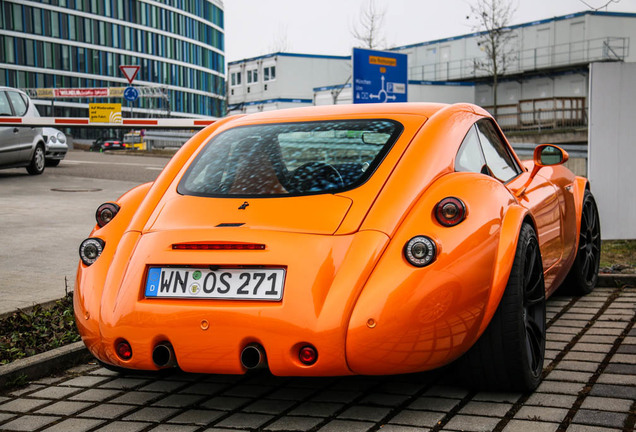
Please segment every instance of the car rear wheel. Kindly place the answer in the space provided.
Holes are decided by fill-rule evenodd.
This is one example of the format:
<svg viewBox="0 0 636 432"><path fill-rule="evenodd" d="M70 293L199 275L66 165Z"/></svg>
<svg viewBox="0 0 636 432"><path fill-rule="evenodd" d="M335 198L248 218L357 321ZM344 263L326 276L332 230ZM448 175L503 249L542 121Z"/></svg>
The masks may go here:
<svg viewBox="0 0 636 432"><path fill-rule="evenodd" d="M32 157L30 164L26 168L28 173L32 175L38 175L43 173L45 168L45 153L43 145L37 145Z"/></svg>
<svg viewBox="0 0 636 432"><path fill-rule="evenodd" d="M523 224L519 237L515 257L507 285L497 310L484 333L473 347L458 362L459 370L469 384L482 389L489 389L519 391L530 391L536 388L540 382L544 359L546 330L545 289L540 251L535 230L528 224Z"/></svg>
<svg viewBox="0 0 636 432"><path fill-rule="evenodd" d="M584 196L582 208L580 233L577 254L573 264L564 283L564 287L569 293L577 295L582 295L590 293L594 288L597 282L600 262L601 244L600 221L596 204L592 193L586 190Z"/></svg>

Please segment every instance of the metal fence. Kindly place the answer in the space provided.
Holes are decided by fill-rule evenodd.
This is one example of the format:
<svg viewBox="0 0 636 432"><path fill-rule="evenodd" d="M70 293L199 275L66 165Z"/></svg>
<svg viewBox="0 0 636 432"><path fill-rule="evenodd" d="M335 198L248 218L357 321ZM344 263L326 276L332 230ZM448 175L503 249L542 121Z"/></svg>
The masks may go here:
<svg viewBox="0 0 636 432"><path fill-rule="evenodd" d="M524 131L528 130L539 131L546 129L559 129L566 128L587 127L586 97L556 97L552 98L544 98L521 100L516 104L497 105L497 120L502 129L508 131ZM490 112L494 112L494 106L483 107Z"/></svg>

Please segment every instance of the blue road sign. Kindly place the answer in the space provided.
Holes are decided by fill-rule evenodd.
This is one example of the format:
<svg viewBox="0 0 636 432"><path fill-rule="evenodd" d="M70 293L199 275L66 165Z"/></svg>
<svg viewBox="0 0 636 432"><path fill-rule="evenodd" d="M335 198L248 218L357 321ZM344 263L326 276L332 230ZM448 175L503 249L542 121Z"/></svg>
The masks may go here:
<svg viewBox="0 0 636 432"><path fill-rule="evenodd" d="M123 95L124 99L130 102L133 102L137 100L139 96L139 92L135 87L129 86L124 91Z"/></svg>
<svg viewBox="0 0 636 432"><path fill-rule="evenodd" d="M408 74L407 55L399 53L353 48L353 103L362 103L407 102Z"/></svg>

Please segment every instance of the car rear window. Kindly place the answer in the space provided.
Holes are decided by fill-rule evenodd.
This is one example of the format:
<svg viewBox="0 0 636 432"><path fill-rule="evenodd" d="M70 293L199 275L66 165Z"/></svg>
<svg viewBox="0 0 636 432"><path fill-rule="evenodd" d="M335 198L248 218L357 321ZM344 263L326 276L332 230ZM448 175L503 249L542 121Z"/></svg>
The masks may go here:
<svg viewBox="0 0 636 432"><path fill-rule="evenodd" d="M188 169L177 189L179 193L186 195L226 197L238 197L306 195L339 192L359 186L369 178L403 130L402 125L392 120L374 119L271 124L238 127L224 132L213 138L200 153Z"/></svg>

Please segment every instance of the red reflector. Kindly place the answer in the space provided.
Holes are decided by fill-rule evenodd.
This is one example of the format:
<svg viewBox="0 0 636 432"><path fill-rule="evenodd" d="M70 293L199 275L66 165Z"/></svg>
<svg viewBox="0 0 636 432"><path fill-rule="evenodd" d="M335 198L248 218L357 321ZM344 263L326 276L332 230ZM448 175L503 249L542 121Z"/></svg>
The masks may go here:
<svg viewBox="0 0 636 432"><path fill-rule="evenodd" d="M116 344L116 352L119 357L123 360L129 360L132 356L132 349L130 345L127 341L123 340Z"/></svg>
<svg viewBox="0 0 636 432"><path fill-rule="evenodd" d="M301 348L299 352L299 361L305 365L311 365L315 363L317 359L317 353L316 349L312 346L307 345Z"/></svg>
<svg viewBox="0 0 636 432"><path fill-rule="evenodd" d="M184 243L180 244L173 244L171 249L178 250L264 250L266 245L262 244L236 243L224 244L226 243Z"/></svg>

